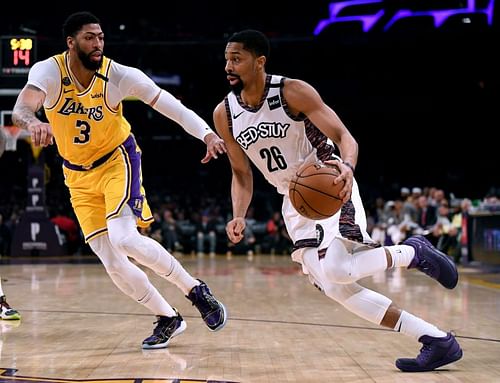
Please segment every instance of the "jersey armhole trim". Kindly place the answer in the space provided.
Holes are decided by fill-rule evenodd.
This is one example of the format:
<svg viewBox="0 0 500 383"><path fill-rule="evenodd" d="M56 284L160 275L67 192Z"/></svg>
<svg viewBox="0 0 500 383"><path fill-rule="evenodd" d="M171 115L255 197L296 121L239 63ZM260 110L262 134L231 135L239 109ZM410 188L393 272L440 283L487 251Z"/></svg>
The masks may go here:
<svg viewBox="0 0 500 383"><path fill-rule="evenodd" d="M225 107L226 115L228 123L228 129L232 136L233 134L232 118L231 115L230 108L228 96L227 95L224 99L224 103Z"/></svg>
<svg viewBox="0 0 500 383"><path fill-rule="evenodd" d="M112 107L108 101L108 87L109 81L105 81L104 86L104 102L106 107L111 113L116 114L119 112L120 106L120 102L118 105L116 109ZM111 66L112 61L110 58L105 72L105 77L109 79L109 74Z"/></svg>
<svg viewBox="0 0 500 383"><path fill-rule="evenodd" d="M55 62L59 70L60 76L61 74L59 85L59 93L56 99L56 101L50 106L43 109L47 110L51 110L55 108L58 104L61 98L63 93L62 78L63 72L62 74L61 68L56 57L54 55L52 58Z"/></svg>

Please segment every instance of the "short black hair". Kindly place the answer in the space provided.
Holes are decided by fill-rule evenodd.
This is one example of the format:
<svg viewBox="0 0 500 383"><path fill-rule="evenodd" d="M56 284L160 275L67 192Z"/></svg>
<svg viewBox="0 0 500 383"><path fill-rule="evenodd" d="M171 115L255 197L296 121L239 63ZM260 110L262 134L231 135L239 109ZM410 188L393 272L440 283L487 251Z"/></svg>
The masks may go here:
<svg viewBox="0 0 500 383"><path fill-rule="evenodd" d="M100 20L96 16L91 13L86 11L81 11L83 12L78 12L74 13L67 17L63 25L62 31L63 33L63 38L70 36L75 37L77 33L81 30L84 25L89 24L100 24Z"/></svg>
<svg viewBox="0 0 500 383"><path fill-rule="evenodd" d="M269 57L270 53L270 44L269 40L265 34L259 31L251 29L247 29L239 32L234 33L227 41L228 43L233 42L242 43L244 49L255 54L257 57L262 56Z"/></svg>

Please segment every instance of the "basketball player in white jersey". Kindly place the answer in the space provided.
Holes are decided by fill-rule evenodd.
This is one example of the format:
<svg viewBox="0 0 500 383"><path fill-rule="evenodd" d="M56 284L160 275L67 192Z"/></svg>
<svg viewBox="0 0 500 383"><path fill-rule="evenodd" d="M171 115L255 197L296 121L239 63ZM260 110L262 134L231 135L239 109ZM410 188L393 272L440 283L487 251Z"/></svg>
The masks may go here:
<svg viewBox="0 0 500 383"><path fill-rule="evenodd" d="M289 233L294 243L292 259L300 264L312 283L328 296L355 314L369 321L413 337L423 344L420 354L415 359L405 358L396 360L396 366L403 371L429 371L462 358L462 351L454 336L397 307L389 298L361 286L357 281L386 269L397 267L416 268L437 280L446 288L455 288L459 276L454 264L422 237L412 237L403 244L389 247L375 247L366 231L366 218L356 182L353 177L358 155L358 144L333 110L324 103L315 89L305 81L266 74L265 66L269 51L269 42L265 35L256 30L244 30L229 37L225 52L227 78L232 90L214 110L214 120L217 131L226 144L232 169L232 194L233 218L226 226L227 235L232 242L237 243L244 237L245 216L252 197L253 181L250 160L283 197L282 213ZM344 203L342 210L330 218L319 221L309 220L298 214L292 206L288 194L289 181L301 165L318 160L338 166L341 172L335 183L346 181L340 195ZM335 156L333 142L337 146L340 156Z"/></svg>
<svg viewBox="0 0 500 383"><path fill-rule="evenodd" d="M63 169L66 184L69 188L72 205L87 242L100 259L109 275L119 289L154 313L158 319L152 335L143 341L142 347L146 349L166 347L171 338L183 332L187 326L181 315L162 296L150 282L144 272L130 261L129 257L149 268L178 287L200 312L203 319L211 331L217 331L225 325L227 317L225 307L213 296L206 283L195 279L156 241L139 233L136 226L147 227L153 220L142 185L141 162L141 151L131 133L131 127L122 114L122 99L131 96L139 99L165 116L179 123L187 132L206 143L207 151L202 164L226 151L224 143L197 114L184 106L169 93L161 89L140 70L116 63L103 55L104 35L98 19L89 12L79 12L69 16L62 29L69 50L34 65L29 74L28 82L19 95L13 111L13 123L29 131L34 145L48 146L55 139L58 151L64 160ZM34 114L43 106L49 123L41 122Z"/></svg>

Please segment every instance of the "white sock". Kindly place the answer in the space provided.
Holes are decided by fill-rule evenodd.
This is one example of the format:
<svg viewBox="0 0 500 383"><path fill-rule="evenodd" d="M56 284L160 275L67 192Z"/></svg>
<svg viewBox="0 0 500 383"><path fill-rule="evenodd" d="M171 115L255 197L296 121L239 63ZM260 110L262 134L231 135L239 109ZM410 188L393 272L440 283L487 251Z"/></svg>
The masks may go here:
<svg viewBox="0 0 500 383"><path fill-rule="evenodd" d="M200 282L192 277L177 260L172 254L172 265L171 270L169 274L159 274L163 277L180 288L187 297L192 288L200 284Z"/></svg>
<svg viewBox="0 0 500 383"><path fill-rule="evenodd" d="M394 329L395 331L400 332L406 335L411 336L418 340L421 336L426 335L434 337L445 337L448 335L439 329L435 326L403 310L402 309L401 315Z"/></svg>
<svg viewBox="0 0 500 383"><path fill-rule="evenodd" d="M177 315L173 309L159 293L154 286L150 285L149 291L147 292L145 296L139 299L138 302L143 305L151 311L157 315L172 317Z"/></svg>
<svg viewBox="0 0 500 383"><path fill-rule="evenodd" d="M1 277L0 275L0 297L5 295L2 288Z"/></svg>
<svg viewBox="0 0 500 383"><path fill-rule="evenodd" d="M404 267L408 267L415 255L415 251L413 247L408 245L396 245L392 246L384 247L390 252L392 259L392 264L389 268Z"/></svg>

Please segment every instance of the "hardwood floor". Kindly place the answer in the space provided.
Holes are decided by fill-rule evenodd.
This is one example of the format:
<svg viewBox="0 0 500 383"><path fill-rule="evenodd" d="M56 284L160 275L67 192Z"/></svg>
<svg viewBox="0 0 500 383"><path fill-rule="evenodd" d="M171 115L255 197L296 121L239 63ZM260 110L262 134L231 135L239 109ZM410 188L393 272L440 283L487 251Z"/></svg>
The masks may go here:
<svg viewBox="0 0 500 383"><path fill-rule="evenodd" d="M281 382L500 382L500 284L482 279L482 273L462 268L459 285L451 292L418 271L394 270L361 280L361 284L391 297L398 305L447 331L454 331L464 351L463 359L436 372L413 374L401 373L393 364L398 357L415 357L421 345L413 339L371 324L355 316L314 288L288 256L255 256L253 260L238 256L207 258L184 256L179 260L194 276L204 280L227 307L230 319L224 329L215 333L208 331L196 310L176 287L145 269L152 281L170 303L180 311L188 325L186 332L172 340L167 349L142 351L140 342L152 332L155 318L146 309L123 294L113 284L101 265L88 262L62 263L55 261L15 264L4 259L0 272L9 303L21 313L22 321L0 321L0 368L6 369L0 377L0 383L73 380L148 382Z"/></svg>

